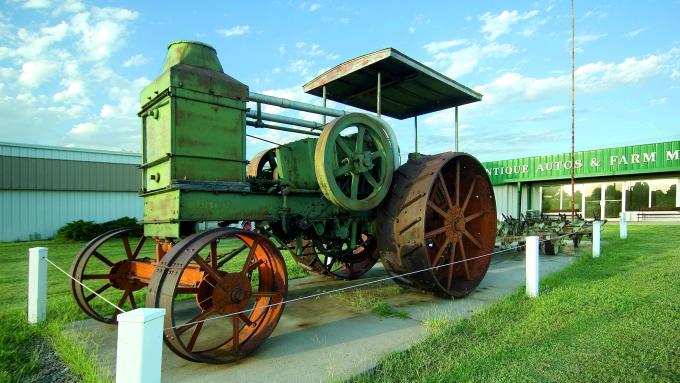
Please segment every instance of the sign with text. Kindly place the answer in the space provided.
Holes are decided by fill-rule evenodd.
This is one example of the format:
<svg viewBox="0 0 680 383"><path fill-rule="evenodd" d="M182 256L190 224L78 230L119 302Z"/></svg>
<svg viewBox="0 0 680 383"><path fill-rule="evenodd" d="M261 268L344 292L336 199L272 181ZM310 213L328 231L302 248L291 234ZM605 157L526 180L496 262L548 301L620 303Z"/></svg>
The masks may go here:
<svg viewBox="0 0 680 383"><path fill-rule="evenodd" d="M498 184L570 178L572 166L576 178L594 177L680 171L680 140L660 143L648 144L575 152L573 164L569 153L487 162L483 163L494 185Z"/></svg>

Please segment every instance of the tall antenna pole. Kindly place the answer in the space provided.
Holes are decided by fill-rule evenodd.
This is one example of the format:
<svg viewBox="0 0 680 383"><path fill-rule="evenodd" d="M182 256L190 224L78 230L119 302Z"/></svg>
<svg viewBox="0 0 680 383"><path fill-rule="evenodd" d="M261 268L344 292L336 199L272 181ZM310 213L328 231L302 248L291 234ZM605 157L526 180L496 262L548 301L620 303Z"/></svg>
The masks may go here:
<svg viewBox="0 0 680 383"><path fill-rule="evenodd" d="M575 132L575 101L574 103L575 93L574 91L575 87L575 46L574 23L574 0L571 0L571 25L572 39L571 54L572 58L571 77L571 211L572 219L575 219L575 205L574 201L575 197L575 183L574 179L575 173L575 138L574 140Z"/></svg>

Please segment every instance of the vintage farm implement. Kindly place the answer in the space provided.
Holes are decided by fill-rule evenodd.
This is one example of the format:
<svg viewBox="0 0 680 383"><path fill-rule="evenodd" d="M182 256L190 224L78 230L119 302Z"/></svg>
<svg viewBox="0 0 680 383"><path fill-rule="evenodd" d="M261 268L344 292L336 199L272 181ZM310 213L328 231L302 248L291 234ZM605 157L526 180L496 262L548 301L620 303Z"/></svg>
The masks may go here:
<svg viewBox="0 0 680 383"><path fill-rule="evenodd" d="M121 229L105 234L88 243L73 261L72 276L124 307L138 307L134 292L146 289L146 307L166 308L164 337L168 348L188 360L212 363L229 363L255 350L273 332L282 313L287 292L287 272L280 249L291 249L299 263L312 271L344 279L358 278L381 259L387 271L394 275L421 270L429 270L396 278L397 283L445 296L462 297L474 290L486 273L495 241L496 208L492 186L482 165L469 154L449 152L433 155L412 154L402 166L395 134L380 115L402 119L482 100L481 95L390 48L352 59L324 73L304 86L305 92L322 96L324 107L250 92L247 86L224 73L214 49L198 42L177 42L170 45L161 75L141 92L143 200L144 204L143 234ZM246 161L246 126L305 134L309 136L262 152ZM74 281L71 289L80 307L93 319L114 324L120 311L103 304ZM320 114L323 123L282 114L264 113L262 105L283 108L284 112ZM327 99L362 109L376 111L376 115L325 108ZM255 222L254 232L228 227L244 220ZM155 244L155 254L144 254L145 244Z"/></svg>
<svg viewBox="0 0 680 383"><path fill-rule="evenodd" d="M502 220L497 221L497 240L499 248L507 248L516 243L518 251L522 250L526 236L539 236L544 254L555 255L559 252L559 248L568 240L572 240L574 247L578 247L582 237L592 238L593 222L586 220L579 215L571 220L566 214L550 215L545 215L535 211L530 211L525 215L521 214L519 218L515 218L502 214Z"/></svg>

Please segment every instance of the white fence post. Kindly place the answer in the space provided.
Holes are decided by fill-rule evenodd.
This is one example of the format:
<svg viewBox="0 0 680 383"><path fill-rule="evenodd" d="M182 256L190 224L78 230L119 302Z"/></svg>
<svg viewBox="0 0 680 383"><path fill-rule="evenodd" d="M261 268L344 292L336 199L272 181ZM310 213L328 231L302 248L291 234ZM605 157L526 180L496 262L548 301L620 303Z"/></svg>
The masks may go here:
<svg viewBox="0 0 680 383"><path fill-rule="evenodd" d="M597 220L593 221L593 229L592 252L592 256L595 257L599 257L600 255L600 245L601 225L601 221Z"/></svg>
<svg viewBox="0 0 680 383"><path fill-rule="evenodd" d="M529 297L537 297L539 294L539 236L528 236L526 240L526 295Z"/></svg>
<svg viewBox="0 0 680 383"><path fill-rule="evenodd" d="M47 278L47 263L46 259L48 255L48 248L44 247L35 247L29 249L29 264L28 287L28 322L31 324L36 324L45 320L46 316L46 300Z"/></svg>
<svg viewBox="0 0 680 383"><path fill-rule="evenodd" d="M620 238L623 239L627 239L627 223L625 215L625 213L620 213Z"/></svg>
<svg viewBox="0 0 680 383"><path fill-rule="evenodd" d="M150 308L139 308L118 315L118 333L116 367L116 383L159 383L161 379L161 371L164 317L166 309Z"/></svg>

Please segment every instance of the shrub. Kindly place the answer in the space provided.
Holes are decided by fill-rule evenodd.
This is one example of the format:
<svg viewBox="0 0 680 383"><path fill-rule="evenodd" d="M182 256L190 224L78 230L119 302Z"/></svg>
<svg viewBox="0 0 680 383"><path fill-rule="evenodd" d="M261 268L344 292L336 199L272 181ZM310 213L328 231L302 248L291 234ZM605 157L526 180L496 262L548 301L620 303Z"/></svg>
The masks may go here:
<svg viewBox="0 0 680 383"><path fill-rule="evenodd" d="M141 233L142 226L138 224L136 218L127 217L123 217L118 219L101 223L96 223L92 221L77 220L67 223L58 230L56 238L58 239L70 241L83 241L90 240L108 231L123 228L131 228L135 229Z"/></svg>

